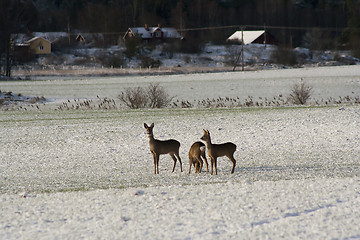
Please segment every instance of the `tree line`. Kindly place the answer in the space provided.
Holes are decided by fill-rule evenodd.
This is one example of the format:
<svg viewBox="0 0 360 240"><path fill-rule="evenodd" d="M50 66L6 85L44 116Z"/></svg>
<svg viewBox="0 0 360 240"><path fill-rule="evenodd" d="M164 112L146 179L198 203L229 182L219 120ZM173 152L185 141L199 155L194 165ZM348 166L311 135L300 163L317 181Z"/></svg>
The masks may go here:
<svg viewBox="0 0 360 240"><path fill-rule="evenodd" d="M0 52L3 66L11 44L9 38L11 33L38 31L60 31L71 32L78 30L85 32L98 32L121 35L130 27L137 27L146 25L153 26L161 25L178 29L184 37L194 38L206 42L222 43L224 39L242 26L248 26L246 30L251 30L253 26L264 27L285 45L291 47L303 45L307 41L319 41L323 40L323 44L312 44L312 47L323 48L334 48L341 47L356 48L359 37L360 0L354 0L174 0L170 1L166 0L0 0ZM234 27L221 27L223 26L236 26Z"/></svg>

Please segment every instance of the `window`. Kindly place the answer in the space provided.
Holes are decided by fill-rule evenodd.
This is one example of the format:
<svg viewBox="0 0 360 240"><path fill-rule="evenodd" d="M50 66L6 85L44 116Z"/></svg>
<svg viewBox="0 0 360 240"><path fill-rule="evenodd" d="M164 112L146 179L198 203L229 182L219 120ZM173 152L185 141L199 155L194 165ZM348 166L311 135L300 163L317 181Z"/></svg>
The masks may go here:
<svg viewBox="0 0 360 240"><path fill-rule="evenodd" d="M156 31L155 34L156 39L157 38L161 38L161 32L160 31Z"/></svg>
<svg viewBox="0 0 360 240"><path fill-rule="evenodd" d="M44 46L42 45L40 45L39 48L40 51L43 51L44 50Z"/></svg>

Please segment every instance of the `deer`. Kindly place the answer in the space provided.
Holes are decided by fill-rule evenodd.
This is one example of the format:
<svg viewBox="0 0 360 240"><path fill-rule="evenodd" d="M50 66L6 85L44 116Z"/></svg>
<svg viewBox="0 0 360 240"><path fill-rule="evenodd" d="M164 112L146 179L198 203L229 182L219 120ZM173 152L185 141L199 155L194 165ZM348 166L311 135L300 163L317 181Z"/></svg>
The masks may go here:
<svg viewBox="0 0 360 240"><path fill-rule="evenodd" d="M205 141L207 146L208 154L211 160L211 174L213 174L213 166L215 169L215 173L217 176L217 158L220 157L225 156L229 158L233 165L231 172L231 174L233 174L235 169L236 161L233 155L236 150L236 146L233 142L228 142L220 144L212 144L210 134L211 133L207 130L203 129L204 133L204 134L201 138L201 140Z"/></svg>
<svg viewBox="0 0 360 240"><path fill-rule="evenodd" d="M208 163L205 154L205 144L199 141L198 141L194 143L193 143L189 151L189 175L191 172L191 166L194 165L195 171L195 173L201 173L203 162L202 158L204 159L206 164L207 170L207 172L209 172Z"/></svg>
<svg viewBox="0 0 360 240"><path fill-rule="evenodd" d="M177 160L179 160L181 173L183 171L182 168L182 164L181 159L179 155L180 142L174 139L164 140L159 140L154 138L153 131L154 123L152 123L149 127L145 122L144 124L144 128L145 126L147 137L148 135L150 150L154 159L154 174L159 174L159 156L163 154L169 154L172 158L174 162L172 173L174 172Z"/></svg>

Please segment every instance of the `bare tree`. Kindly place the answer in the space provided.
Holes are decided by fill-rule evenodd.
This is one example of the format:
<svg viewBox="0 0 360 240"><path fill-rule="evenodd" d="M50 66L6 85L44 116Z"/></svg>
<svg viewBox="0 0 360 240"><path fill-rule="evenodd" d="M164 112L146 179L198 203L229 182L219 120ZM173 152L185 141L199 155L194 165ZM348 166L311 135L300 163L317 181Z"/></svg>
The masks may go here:
<svg viewBox="0 0 360 240"><path fill-rule="evenodd" d="M147 93L149 101L149 107L152 108L160 108L167 107L171 102L173 98L174 97L169 96L169 94L165 91L163 87L158 84L160 83L151 83L148 88Z"/></svg>
<svg viewBox="0 0 360 240"><path fill-rule="evenodd" d="M237 45L228 45L227 47L226 45L226 50L227 54L225 56L225 60L227 65L232 66L233 66L234 69L234 71L240 60L241 52L241 46Z"/></svg>
<svg viewBox="0 0 360 240"><path fill-rule="evenodd" d="M171 102L173 98L165 91L163 87L158 84L160 83L150 83L147 88L142 87L138 86L139 87L129 88L125 89L125 92L121 92L121 93L118 97L126 106L133 109L144 108L163 108L168 106Z"/></svg>
<svg viewBox="0 0 360 240"><path fill-rule="evenodd" d="M300 105L304 105L310 97L312 92L312 87L306 83L302 78L300 84L294 84L291 90L290 96L289 97L289 101L295 104Z"/></svg>
<svg viewBox="0 0 360 240"><path fill-rule="evenodd" d="M11 34L18 32L22 28L27 27L34 23L34 19L36 19L36 11L34 8L33 2L29 0L25 1L11 0L0 0L0 75L11 76L11 70L13 63L13 43L11 38Z"/></svg>
<svg viewBox="0 0 360 240"><path fill-rule="evenodd" d="M148 99L147 98L146 93L142 87L138 86L139 87L131 88L127 88L126 87L125 92L121 92L121 93L118 97L126 106L132 109L144 108L146 107L148 103Z"/></svg>

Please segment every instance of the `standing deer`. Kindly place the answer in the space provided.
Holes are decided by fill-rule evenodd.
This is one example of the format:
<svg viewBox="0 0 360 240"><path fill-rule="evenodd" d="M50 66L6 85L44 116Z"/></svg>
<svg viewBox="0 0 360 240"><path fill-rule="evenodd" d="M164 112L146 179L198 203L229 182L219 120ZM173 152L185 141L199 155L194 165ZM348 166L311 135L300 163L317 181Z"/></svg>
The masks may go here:
<svg viewBox="0 0 360 240"><path fill-rule="evenodd" d="M174 172L177 160L176 157L178 158L180 165L181 173L182 171L182 164L181 159L179 155L179 150L180 144L177 140L171 139L162 141L162 140L155 139L153 135L153 131L154 123L152 123L150 127L145 123L144 122L144 126L146 130L146 133L149 139L150 150L154 158L154 174L159 174L159 167L158 169L159 161L159 156L162 154L169 154L172 158L174 161L173 169L172 172Z"/></svg>
<svg viewBox="0 0 360 240"><path fill-rule="evenodd" d="M203 167L203 162L202 158L204 159L206 164L207 170L207 172L209 172L208 163L205 154L205 144L201 142L198 141L198 142L193 143L189 151L189 175L191 172L191 166L194 165L195 169L195 173L201 173L202 165Z"/></svg>
<svg viewBox="0 0 360 240"><path fill-rule="evenodd" d="M201 138L201 140L205 141L207 146L208 154L211 160L211 174L213 174L213 165L215 168L215 173L217 176L217 158L223 156L227 156L229 159L233 164L233 166L231 172L233 175L235 169L236 161L233 156L233 155L236 150L236 145L233 143L229 142L221 144L212 144L210 134L208 130L204 130L204 134Z"/></svg>

